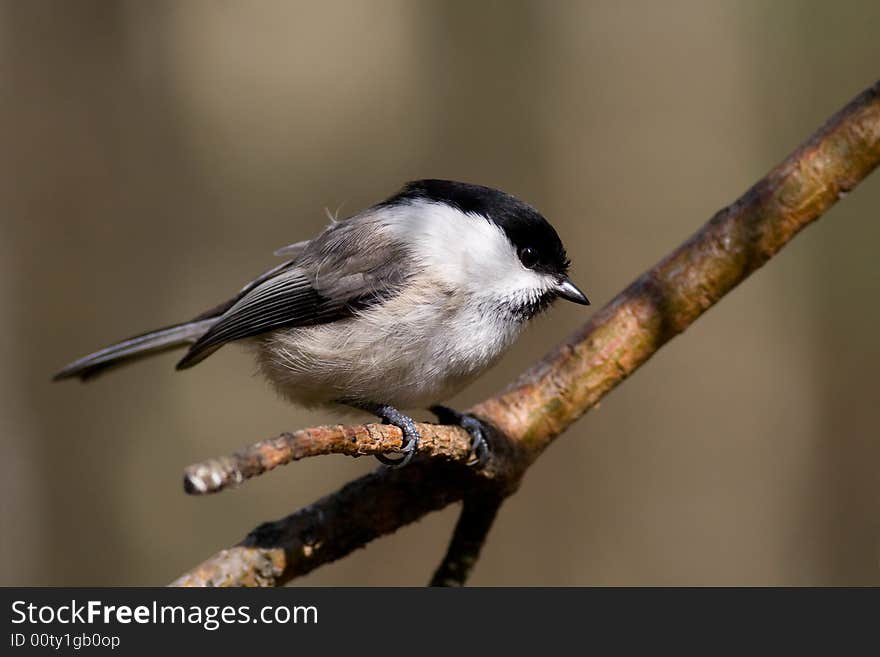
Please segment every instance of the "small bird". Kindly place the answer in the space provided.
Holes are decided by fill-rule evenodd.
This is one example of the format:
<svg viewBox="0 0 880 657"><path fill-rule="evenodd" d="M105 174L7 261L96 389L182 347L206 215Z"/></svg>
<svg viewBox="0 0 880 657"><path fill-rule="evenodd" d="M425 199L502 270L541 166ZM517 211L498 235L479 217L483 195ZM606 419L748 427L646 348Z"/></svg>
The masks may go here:
<svg viewBox="0 0 880 657"><path fill-rule="evenodd" d="M284 398L308 407L342 405L366 411L401 429L404 440L398 457L380 456L382 463L399 467L409 462L418 447L419 436L415 422L400 410L429 407L441 422L460 424L470 433L475 455L487 450L481 423L475 418L439 405L493 365L515 340L527 322L559 298L589 306L588 298L568 279L569 260L557 232L537 210L507 193L485 186L431 179L411 182L389 198L346 219L332 222L316 238L296 243L275 252L286 260L255 279L229 300L191 320L130 338L74 361L55 375L54 380L77 378L86 381L111 368L166 351L189 347L176 369L190 369L229 342L241 342L253 351L260 370Z"/></svg>

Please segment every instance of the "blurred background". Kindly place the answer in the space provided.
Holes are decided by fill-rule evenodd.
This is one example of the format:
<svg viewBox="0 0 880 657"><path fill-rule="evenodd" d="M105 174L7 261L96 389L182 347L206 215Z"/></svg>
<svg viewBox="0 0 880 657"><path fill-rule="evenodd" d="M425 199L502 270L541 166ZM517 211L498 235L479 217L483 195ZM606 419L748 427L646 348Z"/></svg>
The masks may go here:
<svg viewBox="0 0 880 657"><path fill-rule="evenodd" d="M445 177L498 186L534 204L556 225L571 253L574 279L599 307L765 173L849 99L880 76L880 2L865 1L513 2L417 0L350 2L141 1L0 1L0 290L4 332L0 351L0 585L162 585L262 522L283 516L377 465L373 460L327 457L289 465L236 490L207 498L187 497L181 490L182 467L286 430L337 420L332 414L308 413L278 401L242 351L229 346L193 370L175 374L170 354L84 384L49 384L50 375L67 361L118 339L189 317L223 299L275 262L273 249L313 235L325 225L324 207L345 216L381 199L412 178ZM472 578L473 585L777 585L880 584L880 438L878 265L880 178L877 173L581 420L544 455L503 509ZM314 585L423 585L444 553L458 510L449 508L297 581ZM595 312L563 303L533 326L504 361L452 403L464 407L499 389Z"/></svg>

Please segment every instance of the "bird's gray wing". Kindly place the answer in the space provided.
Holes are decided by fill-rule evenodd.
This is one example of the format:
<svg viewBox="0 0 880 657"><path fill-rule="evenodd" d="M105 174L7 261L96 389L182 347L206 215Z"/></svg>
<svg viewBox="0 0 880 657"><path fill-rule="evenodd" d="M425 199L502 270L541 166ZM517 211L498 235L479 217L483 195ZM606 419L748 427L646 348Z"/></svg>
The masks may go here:
<svg viewBox="0 0 880 657"><path fill-rule="evenodd" d="M343 319L397 293L406 277L401 263L406 261L405 250L402 244L389 240L375 218L365 215L334 224L303 248L296 260L284 264L257 284L251 286L222 314L218 320L190 349L177 366L179 370L195 365L225 343L278 329L321 324Z"/></svg>
<svg viewBox="0 0 880 657"><path fill-rule="evenodd" d="M294 264L295 260L288 260L268 270L246 285L233 297L209 309L194 317L192 321L198 321L210 318L216 318L224 314L244 296L258 285L290 268Z"/></svg>

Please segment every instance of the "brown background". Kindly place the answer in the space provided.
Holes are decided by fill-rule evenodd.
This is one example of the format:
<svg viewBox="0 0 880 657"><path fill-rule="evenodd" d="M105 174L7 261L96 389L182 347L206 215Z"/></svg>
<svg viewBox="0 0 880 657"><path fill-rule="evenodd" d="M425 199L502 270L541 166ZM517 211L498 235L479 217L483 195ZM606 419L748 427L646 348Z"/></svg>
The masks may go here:
<svg viewBox="0 0 880 657"><path fill-rule="evenodd" d="M325 224L324 207L349 213L378 200L412 177L449 177L499 186L535 204L556 224L574 260L574 278L599 305L757 179L854 94L880 77L880 3L874 2L467 2L50 2L0 2L0 295L4 332L0 345L0 584L163 584L263 521L293 511L376 464L336 456L295 464L226 494L194 499L181 493L181 467L286 429L335 420L331 414L306 413L277 401L241 351L229 347L194 370L176 375L169 355L84 385L48 383L49 375L68 360L108 342L200 312L273 263L274 248L312 235ZM875 175L582 420L541 459L503 510L472 579L477 584L880 584L880 439L878 266L880 179ZM456 513L450 508L305 578L310 585L423 584L444 550ZM495 391L593 312L568 304L542 318L499 366L454 402L463 406Z"/></svg>

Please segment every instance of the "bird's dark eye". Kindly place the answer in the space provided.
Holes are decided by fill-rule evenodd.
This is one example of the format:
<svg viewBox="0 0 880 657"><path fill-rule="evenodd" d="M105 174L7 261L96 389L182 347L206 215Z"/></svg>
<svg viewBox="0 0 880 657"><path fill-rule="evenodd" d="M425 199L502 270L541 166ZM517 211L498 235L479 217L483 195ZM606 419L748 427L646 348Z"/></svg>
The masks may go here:
<svg viewBox="0 0 880 657"><path fill-rule="evenodd" d="M536 250L530 247L522 247L518 253L519 257L523 265L527 268L532 268L538 264L538 255Z"/></svg>

